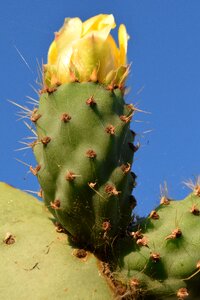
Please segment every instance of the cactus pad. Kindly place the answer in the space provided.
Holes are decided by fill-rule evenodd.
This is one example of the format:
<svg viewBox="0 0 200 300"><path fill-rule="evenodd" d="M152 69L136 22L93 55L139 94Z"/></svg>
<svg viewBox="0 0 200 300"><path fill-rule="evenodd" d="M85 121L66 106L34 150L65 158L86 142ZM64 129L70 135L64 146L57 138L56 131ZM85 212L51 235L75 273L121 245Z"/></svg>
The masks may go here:
<svg viewBox="0 0 200 300"><path fill-rule="evenodd" d="M73 248L68 242L67 235L63 233L56 232L56 228L52 221L52 216L46 210L41 202L27 194L11 187L4 183L0 183L0 208L1 212L0 223L0 251L1 253L0 266L1 277L0 282L0 299L13 300L35 300L76 299L74 300L85 299L98 300L105 299L107 300L112 299L112 293L105 280L99 272L97 259L90 253Z"/></svg>
<svg viewBox="0 0 200 300"><path fill-rule="evenodd" d="M179 201L163 201L161 205L155 210L150 213L149 217L141 222L134 228L129 237L120 244L120 258L118 262L120 267L119 276L124 283L128 284L129 288L129 293L133 292L147 299L199 299L200 265L200 197L193 193L183 200Z"/></svg>
<svg viewBox="0 0 200 300"><path fill-rule="evenodd" d="M134 134L129 128L129 124L134 111L134 106L125 104L122 91L118 89L107 90L105 86L95 83L79 83L75 82L63 84L56 89L42 94L38 109L32 114L32 120L36 125L38 140L34 146L34 151L38 164L36 173L42 189L45 203L51 212L77 242L86 243L96 248L112 241L120 232L125 230L131 220L131 213L135 203L134 199L131 195L135 180L135 176L131 171L132 160L135 149L133 144Z"/></svg>

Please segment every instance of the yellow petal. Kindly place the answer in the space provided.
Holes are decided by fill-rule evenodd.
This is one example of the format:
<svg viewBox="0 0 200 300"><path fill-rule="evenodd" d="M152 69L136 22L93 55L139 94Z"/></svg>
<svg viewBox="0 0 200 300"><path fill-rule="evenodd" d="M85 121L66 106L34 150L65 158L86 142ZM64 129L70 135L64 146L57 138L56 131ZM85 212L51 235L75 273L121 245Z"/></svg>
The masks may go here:
<svg viewBox="0 0 200 300"><path fill-rule="evenodd" d="M64 50L60 52L62 53L59 53L56 64L55 64L57 71L57 76L59 81L63 83L63 82L67 82L70 76L70 71L69 69L72 52L72 47L66 49L62 49Z"/></svg>
<svg viewBox="0 0 200 300"><path fill-rule="evenodd" d="M95 36L90 36L92 37L83 38L74 45L73 52L71 57L71 61L77 69L80 76L80 81L89 81L92 74L95 68L97 71L97 79L101 82L104 80L107 73L111 71L114 67L114 59L110 45L107 41L102 43L102 39Z"/></svg>
<svg viewBox="0 0 200 300"><path fill-rule="evenodd" d="M58 54L55 41L54 40L50 46L48 53L48 63L51 64L55 64L56 60L57 60L57 56Z"/></svg>
<svg viewBox="0 0 200 300"><path fill-rule="evenodd" d="M98 35L99 38L100 36L103 40L107 39L108 36L111 30L112 29L116 27L116 26L113 15L108 15L100 14L89 19L83 23L83 26L82 37L85 37L91 35Z"/></svg>
<svg viewBox="0 0 200 300"><path fill-rule="evenodd" d="M107 39L108 44L109 42L110 49L112 53L112 55L114 58L114 63L116 69L119 65L119 49L118 49L116 44L115 41L111 35L109 35Z"/></svg>
<svg viewBox="0 0 200 300"><path fill-rule="evenodd" d="M72 51L72 47L73 43L80 39L82 30L82 21L78 18L71 18L73 19L68 18L67 20L66 18L63 26L59 31L59 32L55 34L55 39L51 45L49 49L48 58L48 64L57 66L56 67L58 80L61 82L66 82L67 79L68 81L69 75L69 65L71 57Z"/></svg>
<svg viewBox="0 0 200 300"><path fill-rule="evenodd" d="M69 46L71 47L72 42L80 38L81 37L82 27L82 21L78 18L68 18L67 20L66 18L63 26L56 35L55 40L58 53L59 52L63 51L61 50L67 50L65 49Z"/></svg>
<svg viewBox="0 0 200 300"><path fill-rule="evenodd" d="M127 66L123 66L125 65L121 66L116 70L116 74L114 79L113 82L115 85L119 86L123 85L129 73L129 67Z"/></svg>
<svg viewBox="0 0 200 300"><path fill-rule="evenodd" d="M123 65L127 63L126 62L127 46L129 37L127 33L126 28L124 24L121 24L119 28L118 34L119 44L119 51L120 49L119 58L119 65Z"/></svg>
<svg viewBox="0 0 200 300"><path fill-rule="evenodd" d="M56 82L64 83L72 80L87 81L97 81L108 84L111 83L122 86L128 74L126 63L126 59L128 35L124 25L120 25L118 34L119 42L119 49L110 33L110 32L116 25L113 15L101 14L91 18L83 23L79 18L65 19L64 25L55 36L55 39L50 46L48 54L48 62L46 66L45 77L46 85L50 86Z"/></svg>
<svg viewBox="0 0 200 300"><path fill-rule="evenodd" d="M106 76L104 80L104 83L107 85L113 83L116 76L116 71L115 70L111 70Z"/></svg>

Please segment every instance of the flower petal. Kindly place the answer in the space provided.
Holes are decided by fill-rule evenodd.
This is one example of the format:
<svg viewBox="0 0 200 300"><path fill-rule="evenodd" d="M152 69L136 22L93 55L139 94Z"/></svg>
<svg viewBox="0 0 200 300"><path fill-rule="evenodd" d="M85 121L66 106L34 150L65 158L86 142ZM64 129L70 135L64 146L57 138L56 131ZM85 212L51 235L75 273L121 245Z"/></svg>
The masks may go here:
<svg viewBox="0 0 200 300"><path fill-rule="evenodd" d="M59 32L55 34L55 39L50 46L48 53L48 64L55 64L58 58L58 52L59 54L64 50L66 53L66 48L70 46L71 43L75 40L80 38L82 30L82 21L78 18L71 18L73 19L68 18L67 20L66 18L63 26L59 31Z"/></svg>
<svg viewBox="0 0 200 300"><path fill-rule="evenodd" d="M60 29L58 33L56 33L55 40L57 49L59 52L66 49L73 41L78 39L81 37L82 27L82 21L78 18L66 18L63 27Z"/></svg>
<svg viewBox="0 0 200 300"><path fill-rule="evenodd" d="M124 25L120 25L118 34L119 42L119 49L110 32L116 26L114 18L112 14L100 14L82 23L82 22L79 18L65 19L64 25L62 27L55 35L55 39L50 46L48 54L48 61L45 67L44 74L46 85L49 86L59 83L70 82L76 80L81 81L97 81L106 84L110 84L111 83L117 86L121 86L123 85L128 73L128 67L126 64L127 42L129 38Z"/></svg>
<svg viewBox="0 0 200 300"><path fill-rule="evenodd" d="M55 34L55 39L52 43L49 49L48 56L48 65L55 65L57 70L57 77L60 82L65 82L70 79L69 78L69 67L72 51L72 47L73 43L80 39L82 30L82 21L78 18L69 18L65 20L63 27L59 30L59 32Z"/></svg>
<svg viewBox="0 0 200 300"><path fill-rule="evenodd" d="M83 26L82 37L85 37L93 34L96 35L104 40L107 39L108 36L111 30L112 29L116 27L116 26L113 15L112 14L110 15L101 14L99 15L98 15L89 19L83 23Z"/></svg>
<svg viewBox="0 0 200 300"><path fill-rule="evenodd" d="M60 52L62 53L59 53L56 64L58 81L62 82L66 82L69 81L70 75L70 71L69 69L72 52L72 47L68 47L67 49L62 49L64 50Z"/></svg>
<svg viewBox="0 0 200 300"><path fill-rule="evenodd" d="M77 43L73 48L73 52L71 57L71 61L78 71L80 75L80 81L89 81L92 73L94 72L95 68L97 72L97 77L98 81L102 82L105 78L106 74L112 70L115 66L114 58L112 52L110 45L107 41L103 43L102 39L93 35L94 36L83 38L79 41Z"/></svg>
<svg viewBox="0 0 200 300"><path fill-rule="evenodd" d="M118 34L119 44L119 65L125 65L126 63L127 46L129 37L127 33L126 28L124 24L121 24L119 28Z"/></svg>
<svg viewBox="0 0 200 300"><path fill-rule="evenodd" d="M55 63L57 59L58 52L57 51L55 40L54 40L50 46L48 53L48 63L51 64L55 64Z"/></svg>
<svg viewBox="0 0 200 300"><path fill-rule="evenodd" d="M114 58L114 63L116 69L119 65L119 50L115 42L115 41L111 35L109 35L107 39L108 44L109 42L110 49Z"/></svg>

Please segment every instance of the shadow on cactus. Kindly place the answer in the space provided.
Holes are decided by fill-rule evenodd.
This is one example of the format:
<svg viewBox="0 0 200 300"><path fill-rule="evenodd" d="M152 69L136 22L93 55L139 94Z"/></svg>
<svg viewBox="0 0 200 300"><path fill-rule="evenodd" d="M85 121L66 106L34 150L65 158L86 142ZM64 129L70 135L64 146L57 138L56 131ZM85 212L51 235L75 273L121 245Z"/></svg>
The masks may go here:
<svg viewBox="0 0 200 300"><path fill-rule="evenodd" d="M60 231L66 232L70 239L72 247L80 247L77 251L79 258L83 258L90 253L91 258L87 264L87 272L101 273L99 281L95 278L97 287L94 293L94 280L89 277L87 284L76 291L73 299L197 299L199 295L198 288L200 281L200 223L199 219L200 183L194 184L192 194L182 201L173 201L163 196L160 206L153 210L147 218L132 222L132 211L137 204L131 190L135 187L136 175L131 171L134 153L139 148L134 143L135 133L130 130L130 123L138 109L132 104L126 104L124 99L126 79L130 70L126 60L128 36L124 25L119 26L119 47L109 32L116 26L112 15L98 15L84 22L78 18L66 19L62 28L55 34L55 38L49 49L47 64L43 66L43 79L39 102L32 112L28 111L32 125L27 126L32 129L35 125L36 139L31 145L38 164L34 167L30 167L31 172L37 177L41 186L41 195L46 206L54 217ZM70 277L72 287L83 276L90 276L84 271L83 262L76 262L78 273L68 269L64 278ZM71 299L71 293L60 294L55 287L54 294L50 295L42 290L34 299L56 299ZM60 253L62 264L57 263L57 274L65 270L65 261L73 265L68 251ZM49 233L47 229L50 225L45 225L43 234L45 240ZM11 249L12 245L4 239L4 249ZM38 280L35 276L31 281L34 286L38 284ZM41 272L52 271L45 265ZM30 218L37 219L39 214L33 214ZM30 241L35 231L30 230ZM8 240L15 237L7 234ZM66 250L71 246L66 241ZM58 242L58 249L64 247ZM28 206L24 209L28 213ZM96 265L92 261L99 261Z"/></svg>

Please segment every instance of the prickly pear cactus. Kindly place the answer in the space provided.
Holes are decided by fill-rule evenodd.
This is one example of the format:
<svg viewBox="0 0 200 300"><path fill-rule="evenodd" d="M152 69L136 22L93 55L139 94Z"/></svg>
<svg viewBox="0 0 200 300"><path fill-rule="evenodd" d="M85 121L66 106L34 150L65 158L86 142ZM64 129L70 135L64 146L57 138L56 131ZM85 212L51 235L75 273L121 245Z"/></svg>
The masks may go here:
<svg viewBox="0 0 200 300"><path fill-rule="evenodd" d="M155 210L150 213L149 217L135 226L129 237L120 242L118 253L119 260L117 261L118 271L115 280L118 279L125 284L127 296L131 297L132 293L145 299L199 299L200 294L199 290L200 276L200 193L195 192L183 200L179 201L170 201L164 197L161 205Z"/></svg>
<svg viewBox="0 0 200 300"><path fill-rule="evenodd" d="M128 39L125 27L121 25L119 32L120 48L118 49L109 33L114 24L113 16L101 15L93 18L87 23L83 23L78 19L67 19L63 27L57 35L49 50L48 59L48 64L44 66L44 81L38 108L35 108L31 116L32 122L36 125L37 139L33 146L38 165L32 170L37 176L41 186L45 203L51 212L68 232L75 241L96 248L110 244L114 238L125 231L131 220L131 214L135 204L135 200L131 195L135 182L135 176L131 171L133 155L137 147L133 145L135 133L130 130L130 121L136 109L133 105L127 105L124 100L124 82L128 72L128 67L126 63L126 44ZM66 63L67 43L66 37L75 26L81 27L82 36L78 37L73 54L69 53L71 60ZM89 57L88 48L93 52ZM85 69L79 67L84 63ZM94 39L93 46L90 39ZM61 66L62 61L66 69Z"/></svg>
<svg viewBox="0 0 200 300"><path fill-rule="evenodd" d="M38 177L42 190L41 194L48 209L72 239L74 243L83 249L76 252L79 259L72 257L71 249L65 234L57 234L50 221L45 218L39 203L18 201L14 202L14 191L5 197L0 193L0 199L4 199L3 206L3 226L1 230L4 237L1 245L3 256L0 266L3 271L7 268L10 279L3 282L2 299L9 299L9 283L17 272L15 281L18 292L16 299L30 299L30 289L22 290L19 286L28 275L31 283L31 292L34 291L34 299L122 299L126 300L145 299L199 299L200 267L200 219L199 206L200 184L195 184L193 194L181 201L171 201L164 197L160 206L150 213L149 217L138 222L131 230L132 210L136 203L131 193L135 183L135 175L131 171L133 156L138 147L133 145L135 134L130 129L130 121L137 109L132 105L127 105L124 100L125 81L130 69L126 62L128 36L124 24L119 27L119 48L109 33L115 26L113 15L100 15L83 22L78 18L66 19L64 25L57 34L49 49L47 64L43 68L43 80L39 105L31 112L30 119L36 127L36 141L31 144L38 163L35 167L30 166L30 171ZM39 285L47 276L48 291ZM89 250L98 255L98 260L91 254ZM102 272L98 273L97 262ZM113 294L108 287L112 288Z"/></svg>
<svg viewBox="0 0 200 300"><path fill-rule="evenodd" d="M100 272L98 260L90 253L84 250L79 250L70 245L66 234L61 232L61 228L55 226L53 218L39 201L26 193L19 191L4 183L0 183L0 254L1 252L0 267L1 276L0 283L0 299L13 300L37 300L72 299L81 300L79 299L107 300L112 299L112 293L103 276Z"/></svg>
<svg viewBox="0 0 200 300"><path fill-rule="evenodd" d="M192 194L182 201L166 201L151 213L148 218L142 221L135 226L126 238L119 239L112 245L113 255L108 257L107 260L101 261L85 249L79 249L68 242L68 238L61 227L54 223L55 221L38 200L27 194L0 182L0 205L1 209L0 228L1 241L0 245L1 253L0 268L2 273L7 275L1 277L0 288L0 299L39 299L95 299L99 300L124 299L128 300L145 299L163 300L167 299L192 300L199 299L200 265L200 228L199 197Z"/></svg>
<svg viewBox="0 0 200 300"><path fill-rule="evenodd" d="M108 241L127 227L131 220L131 213L135 203L131 195L134 184L134 177L130 171L134 147L132 143L134 136L129 127L130 116L133 112L132 106L125 105L121 90L108 91L105 87L95 83L65 83L52 93L43 93L41 97L38 110L34 114L41 117L36 122L38 140L34 147L34 152L38 162L37 174L43 193L45 203L55 217L77 241L97 246Z"/></svg>

